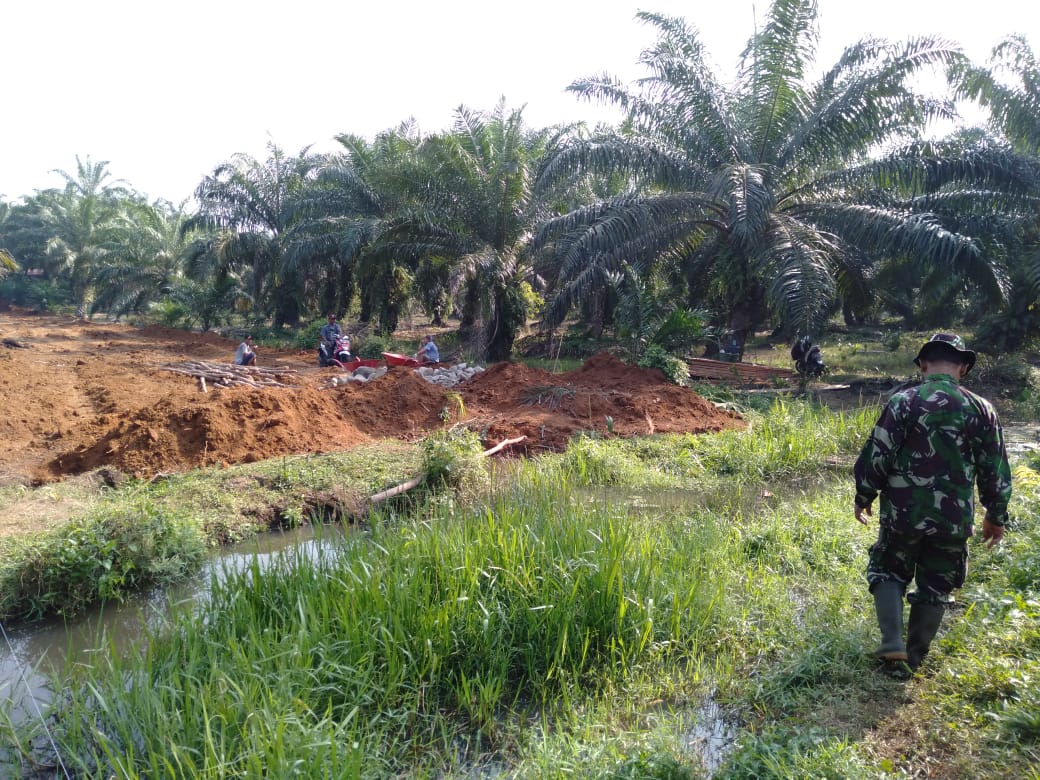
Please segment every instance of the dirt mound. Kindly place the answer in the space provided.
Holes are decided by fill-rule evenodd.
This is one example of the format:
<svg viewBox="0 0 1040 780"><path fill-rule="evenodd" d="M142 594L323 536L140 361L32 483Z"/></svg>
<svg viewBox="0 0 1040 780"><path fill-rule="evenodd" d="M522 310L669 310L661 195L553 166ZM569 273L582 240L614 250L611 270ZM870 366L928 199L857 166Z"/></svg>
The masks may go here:
<svg viewBox="0 0 1040 780"><path fill-rule="evenodd" d="M400 366L375 381L328 388L331 369L318 369L311 352L258 347L261 366L291 368L294 387L231 387L202 392L196 380L163 369L182 360L229 361L236 342L218 336L154 327L139 329L115 323L100 324L15 310L0 313L0 337L14 339L30 348L0 350L0 438L0 485L54 480L106 466L144 477L219 463L241 463L285 455L343 450L373 438L416 438L452 419L483 433L489 445L523 434L527 453L562 449L574 434L583 431L625 436L661 432L705 432L742 425L738 416L718 409L688 389L671 385L660 371L630 367L607 354L597 355L576 371L557 375L515 363L497 364L455 389L462 400Z"/></svg>
<svg viewBox="0 0 1040 780"><path fill-rule="evenodd" d="M343 417L352 421L359 429L372 438L410 438L423 435L426 431L441 425L441 414L445 407L445 390L426 381L410 369L397 367L389 370L385 376L367 383L352 383L333 390L336 408Z"/></svg>
<svg viewBox="0 0 1040 780"><path fill-rule="evenodd" d="M670 383L661 371L629 366L608 354L602 353L593 357L577 370L557 375L518 364L506 363L496 365L461 387L472 426L485 431L489 441L526 435L525 448L529 452L563 449L571 437L580 432L625 436L659 433L701 433L743 426L739 415L718 408L690 390Z"/></svg>
<svg viewBox="0 0 1040 780"><path fill-rule="evenodd" d="M114 466L126 472L144 476L162 472L175 472L209 464L251 462L291 453L314 453L348 448L369 439L354 423L340 415L330 394L314 388L258 390L246 387L234 387L208 394L188 403L165 399L112 426L93 443L59 455L47 466L53 475L84 472L105 465Z"/></svg>

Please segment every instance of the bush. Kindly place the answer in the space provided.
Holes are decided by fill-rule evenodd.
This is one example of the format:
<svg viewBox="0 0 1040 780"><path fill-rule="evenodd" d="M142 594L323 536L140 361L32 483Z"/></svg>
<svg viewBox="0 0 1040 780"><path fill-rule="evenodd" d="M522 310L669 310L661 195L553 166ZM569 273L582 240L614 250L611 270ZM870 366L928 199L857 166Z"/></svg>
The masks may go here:
<svg viewBox="0 0 1040 780"><path fill-rule="evenodd" d="M74 616L97 601L121 600L150 585L173 580L198 567L206 550L200 531L190 523L172 518L151 506L140 506L132 510L102 515L68 525L42 538L34 539L18 558L21 563L0 573L0 616L33 619L50 614Z"/></svg>
<svg viewBox="0 0 1040 780"><path fill-rule="evenodd" d="M483 449L479 436L474 432L464 428L454 428L434 432L422 442L422 469L426 484L432 488L447 488L466 494L474 494L478 488L488 485L489 480L484 464Z"/></svg>
<svg viewBox="0 0 1040 780"><path fill-rule="evenodd" d="M15 273L0 281L0 300L6 301L13 305L30 308L49 309L63 305L71 305L71 296L66 285L55 281L30 278L24 274Z"/></svg>
<svg viewBox="0 0 1040 780"><path fill-rule="evenodd" d="M681 386L685 385L689 378L689 369L687 364L684 360L669 353L657 344L650 344L640 359L638 366L646 368L656 368L662 370L671 382Z"/></svg>
<svg viewBox="0 0 1040 780"><path fill-rule="evenodd" d="M362 358L371 359L377 359L381 358L383 352L388 351L386 342L384 338L378 335L369 335L358 345L354 343L353 348L354 354Z"/></svg>

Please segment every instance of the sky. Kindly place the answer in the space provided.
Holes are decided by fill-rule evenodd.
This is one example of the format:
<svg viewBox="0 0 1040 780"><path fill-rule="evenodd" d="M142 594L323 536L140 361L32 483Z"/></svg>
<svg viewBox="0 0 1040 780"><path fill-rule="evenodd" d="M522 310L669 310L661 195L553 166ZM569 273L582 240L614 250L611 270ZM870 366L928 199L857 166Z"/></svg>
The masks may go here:
<svg viewBox="0 0 1040 780"><path fill-rule="evenodd" d="M629 83L643 74L637 63L640 51L654 41L653 29L634 19L638 10L681 16L696 29L721 73L732 73L744 44L768 11L768 2L743 0L527 0L508 4L491 0L297 0L276 4L263 0L38 0L6 3L2 16L4 73L0 102L0 194L8 202L64 182L55 169L75 174L76 160L107 161L111 183L118 179L155 200L186 201L204 176L239 152L265 160L270 142L289 152L334 150L336 134L351 133L368 137L413 117L424 133L447 129L457 106L490 111L503 96L510 108L524 106L524 119L533 128L565 121L615 121L612 108L577 100L565 87L577 78L606 72ZM819 0L819 66L833 65L845 46L869 35L898 40L929 33L957 43L980 64L1001 38L1022 33L1040 56L1040 5L1016 0Z"/></svg>

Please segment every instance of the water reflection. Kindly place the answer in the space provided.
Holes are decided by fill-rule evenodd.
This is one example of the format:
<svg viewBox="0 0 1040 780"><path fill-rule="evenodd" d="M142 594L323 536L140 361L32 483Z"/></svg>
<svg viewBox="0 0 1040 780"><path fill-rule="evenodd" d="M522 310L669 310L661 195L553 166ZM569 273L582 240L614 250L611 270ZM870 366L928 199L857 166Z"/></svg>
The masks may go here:
<svg viewBox="0 0 1040 780"><path fill-rule="evenodd" d="M130 602L107 604L75 621L54 619L6 630L0 638L0 714L7 712L16 723L37 717L33 699L42 709L51 699L49 678L63 670L68 662L91 665L98 654L113 652L124 655L133 651L150 631L161 629L172 608L187 604L197 604L208 595L212 583L221 581L230 574L250 570L254 565L263 572L301 555L315 559L323 548L335 544L343 535L339 527L318 527L306 526L292 531L268 533L237 546L223 548L210 558L195 577L174 587L155 589ZM294 556L282 555L291 550Z"/></svg>

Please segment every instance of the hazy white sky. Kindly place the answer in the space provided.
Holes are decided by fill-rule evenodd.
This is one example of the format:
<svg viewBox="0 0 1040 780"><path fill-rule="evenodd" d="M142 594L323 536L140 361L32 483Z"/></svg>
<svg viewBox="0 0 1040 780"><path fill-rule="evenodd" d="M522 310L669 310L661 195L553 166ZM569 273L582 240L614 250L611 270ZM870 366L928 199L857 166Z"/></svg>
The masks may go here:
<svg viewBox="0 0 1040 780"><path fill-rule="evenodd" d="M316 150L333 149L332 136L348 131L369 137L412 116L428 133L448 127L458 104L489 110L504 94L510 107L525 105L524 119L534 127L561 121L615 119L607 108L580 102L563 89L576 78L604 71L629 81L643 74L635 64L640 51L653 40L652 30L633 19L640 8L680 16L695 26L719 66L731 70L744 44L768 8L768 1L732 0L528 0L512 3L489 0L375 0L371 2L232 0L36 0L6 3L2 14L4 79L0 117L0 194L8 200L63 183L53 169L75 172L76 156L109 162L109 172L144 193L176 202L188 197L204 175L239 151L264 159L269 140L294 154L309 144ZM970 56L982 62L999 40L1010 33L1024 33L1035 51L1040 50L1040 5L1020 0L820 0L820 65L831 65L845 46L869 34L900 41L911 35L936 34L959 43Z"/></svg>

